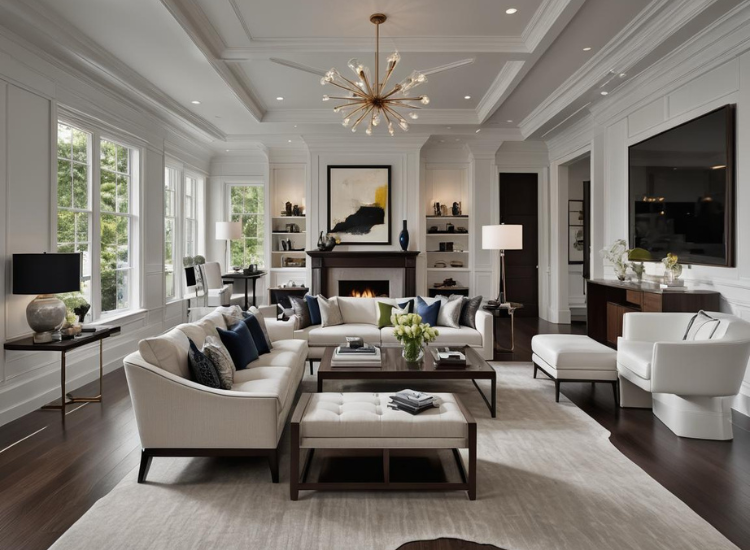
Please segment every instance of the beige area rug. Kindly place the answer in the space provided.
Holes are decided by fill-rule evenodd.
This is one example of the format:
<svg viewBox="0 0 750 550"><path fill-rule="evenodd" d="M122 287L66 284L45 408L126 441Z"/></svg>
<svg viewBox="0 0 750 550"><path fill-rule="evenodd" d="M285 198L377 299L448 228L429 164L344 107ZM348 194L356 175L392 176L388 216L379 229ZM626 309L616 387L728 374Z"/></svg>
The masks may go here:
<svg viewBox="0 0 750 550"><path fill-rule="evenodd" d="M252 549L361 549L394 550L406 542L451 537L495 545L510 550L698 549L703 550L736 548L715 529L608 443L608 432L564 397L556 405L551 381L532 379L531 364L502 364L498 369L499 415L494 419L470 382L451 383L450 389L459 393L479 422L478 500L471 503L463 492L439 493L303 493L300 502L289 501L289 430L284 434L281 484L272 484L265 460L191 459L154 458L147 485L137 485L135 468L113 491L99 501L54 545L53 549L191 549L195 548ZM363 384L332 384L328 387L347 391L380 389ZM313 378L306 374L303 389L314 392ZM420 385L419 389L446 391L446 385Z"/></svg>

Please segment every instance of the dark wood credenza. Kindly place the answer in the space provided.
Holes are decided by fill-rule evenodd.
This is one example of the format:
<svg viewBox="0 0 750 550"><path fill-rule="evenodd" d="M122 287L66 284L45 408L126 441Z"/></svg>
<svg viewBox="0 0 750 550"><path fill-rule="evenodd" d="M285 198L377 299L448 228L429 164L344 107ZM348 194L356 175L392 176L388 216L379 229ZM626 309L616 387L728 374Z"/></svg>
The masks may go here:
<svg viewBox="0 0 750 550"><path fill-rule="evenodd" d="M720 307L720 292L705 290L665 291L651 285L609 280L589 280L587 284L587 312L588 336L599 342L616 348L617 338L622 335L624 313L632 312L698 312L699 310L718 311Z"/></svg>

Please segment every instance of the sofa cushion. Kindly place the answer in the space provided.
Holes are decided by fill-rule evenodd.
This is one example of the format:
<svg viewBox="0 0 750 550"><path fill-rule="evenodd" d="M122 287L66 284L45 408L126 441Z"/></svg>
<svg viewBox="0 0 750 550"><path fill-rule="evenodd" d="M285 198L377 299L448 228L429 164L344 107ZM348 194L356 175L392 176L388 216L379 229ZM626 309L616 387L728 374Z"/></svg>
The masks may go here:
<svg viewBox="0 0 750 550"><path fill-rule="evenodd" d="M207 335L203 347L202 351L215 367L220 379L222 389L229 390L232 388L236 368L231 356L226 348L218 337Z"/></svg>
<svg viewBox="0 0 750 550"><path fill-rule="evenodd" d="M409 313L408 309L409 303L404 303L402 307L386 302L379 301L377 304L379 310L378 323L378 328L391 327L393 326L391 319L394 314L400 315Z"/></svg>
<svg viewBox="0 0 750 550"><path fill-rule="evenodd" d="M653 352L654 344L650 342L637 341L620 338L618 342L617 363L627 368L641 378L647 380L651 379Z"/></svg>
<svg viewBox="0 0 750 550"><path fill-rule="evenodd" d="M177 326L176 328L182 331L187 336L189 340L193 341L199 349L204 345L206 334L205 329L199 323L185 323Z"/></svg>
<svg viewBox="0 0 750 550"><path fill-rule="evenodd" d="M261 355L271 352L267 342L259 321L256 316L250 313L244 313L244 322L248 328L259 355Z"/></svg>
<svg viewBox="0 0 750 550"><path fill-rule="evenodd" d="M554 334L535 335L531 342L532 351L550 365L557 369L594 370L608 370L615 371L617 367L617 353L610 348L584 335Z"/></svg>
<svg viewBox="0 0 750 550"><path fill-rule="evenodd" d="M471 328L476 328L476 315L482 301L482 296L477 296L472 298L463 297L462 302L461 314L460 315L459 324L463 326L467 326Z"/></svg>
<svg viewBox="0 0 750 550"><path fill-rule="evenodd" d="M296 317L297 328L303 329L313 324L312 323L309 308L306 300L302 297L289 295L289 299Z"/></svg>
<svg viewBox="0 0 750 550"><path fill-rule="evenodd" d="M312 296L308 294L304 296L305 300L307 304L310 315L310 324L315 325L321 325L321 313L317 296Z"/></svg>
<svg viewBox="0 0 750 550"><path fill-rule="evenodd" d="M379 300L372 298L361 298L339 297L338 300L344 323L358 323L376 325L378 312L376 302Z"/></svg>
<svg viewBox="0 0 750 550"><path fill-rule="evenodd" d="M458 328L463 302L463 296L457 295L451 295L450 297L440 296L440 305L438 313L437 324L438 326L445 327Z"/></svg>
<svg viewBox="0 0 750 550"><path fill-rule="evenodd" d="M274 395L277 397L279 404L279 411L282 410L290 397L296 390L293 383L292 369L288 367L256 367L243 370L236 373L232 391L255 393L262 393Z"/></svg>
<svg viewBox="0 0 750 550"><path fill-rule="evenodd" d="M280 340L270 353L261 356L249 366L249 368L264 367L294 367L298 366L303 367L307 352L307 345L305 341L301 340Z"/></svg>
<svg viewBox="0 0 750 550"><path fill-rule="evenodd" d="M229 352L237 370L241 370L246 369L249 364L259 358L259 354L248 328L244 322L240 322L231 329L227 330L217 329L221 340Z"/></svg>
<svg viewBox="0 0 750 550"><path fill-rule="evenodd" d="M310 346L334 346L344 344L347 336L357 336L362 338L366 343L381 344L380 331L374 324L360 323L348 323L343 325L322 328L316 327L309 331L308 340Z"/></svg>
<svg viewBox="0 0 750 550"><path fill-rule="evenodd" d="M265 321L265 317L261 310L255 306L251 306L248 310L248 313L255 315L256 319L258 319L260 326L267 344L269 350L273 349L273 344L269 334L267 328Z"/></svg>
<svg viewBox="0 0 750 550"><path fill-rule="evenodd" d="M453 328L447 327L438 327L439 334L437 338L431 345L470 346L482 346L482 335L477 330L466 327ZM393 333L393 327L386 327L381 330L381 338L382 344L387 345L399 344Z"/></svg>
<svg viewBox="0 0 750 550"><path fill-rule="evenodd" d="M192 380L199 384L219 390L222 386L218 372L212 362L202 351L198 349L195 343L189 339L189 346L188 357Z"/></svg>
<svg viewBox="0 0 750 550"><path fill-rule="evenodd" d="M711 340L714 336L721 323L719 319L710 316L702 310L691 318L688 325L682 340L689 341L700 341Z"/></svg>
<svg viewBox="0 0 750 550"><path fill-rule="evenodd" d="M164 334L156 337L143 339L139 343L139 351L144 360L150 364L161 368L173 374L187 379L191 379L188 360L189 341L185 333L176 327Z"/></svg>
<svg viewBox="0 0 750 550"><path fill-rule="evenodd" d="M333 297L328 299L321 295L317 297L321 315L321 327L334 326L343 324L343 319L338 302L338 297Z"/></svg>
<svg viewBox="0 0 750 550"><path fill-rule="evenodd" d="M421 297L417 297L416 308L416 313L420 315L422 322L434 327L437 326L439 311L441 304L440 300L437 300L430 304L429 304Z"/></svg>
<svg viewBox="0 0 750 550"><path fill-rule="evenodd" d="M218 307L215 311L221 313L223 317L225 325L228 329L232 327L243 320L243 313L241 308L236 305L231 306L222 306Z"/></svg>

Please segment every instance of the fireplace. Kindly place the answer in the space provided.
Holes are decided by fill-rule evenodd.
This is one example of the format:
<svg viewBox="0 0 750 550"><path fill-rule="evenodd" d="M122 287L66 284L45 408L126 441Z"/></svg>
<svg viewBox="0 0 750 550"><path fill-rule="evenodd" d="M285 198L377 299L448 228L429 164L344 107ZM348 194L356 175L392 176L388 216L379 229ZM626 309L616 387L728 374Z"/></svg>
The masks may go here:
<svg viewBox="0 0 750 550"><path fill-rule="evenodd" d="M338 295L348 297L362 297L366 298L379 297L389 297L390 284L389 280L338 280Z"/></svg>

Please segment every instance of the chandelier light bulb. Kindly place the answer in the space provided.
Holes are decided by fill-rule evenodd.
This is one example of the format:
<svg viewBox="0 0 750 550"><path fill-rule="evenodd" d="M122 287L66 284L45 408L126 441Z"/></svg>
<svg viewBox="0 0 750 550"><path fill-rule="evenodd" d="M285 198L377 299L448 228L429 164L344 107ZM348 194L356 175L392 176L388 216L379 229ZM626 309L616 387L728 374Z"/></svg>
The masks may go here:
<svg viewBox="0 0 750 550"><path fill-rule="evenodd" d="M420 102L425 105L428 105L430 102L430 100L428 96L423 96L420 98Z"/></svg>
<svg viewBox="0 0 750 550"><path fill-rule="evenodd" d="M349 117L347 117L342 120L342 125L347 128L351 120Z"/></svg>
<svg viewBox="0 0 750 550"><path fill-rule="evenodd" d="M409 112L408 115L412 120L417 120L419 117L419 115L415 112Z"/></svg>
<svg viewBox="0 0 750 550"><path fill-rule="evenodd" d="M389 121L388 124L388 130L390 135L394 137L395 133L392 122Z"/></svg>
<svg viewBox="0 0 750 550"><path fill-rule="evenodd" d="M372 125L374 126L378 126L380 123L380 114L379 112L375 114L372 119Z"/></svg>
<svg viewBox="0 0 750 550"><path fill-rule="evenodd" d="M422 73L418 73L417 76L416 81L421 84L422 83L426 82L427 80L426 76Z"/></svg>
<svg viewBox="0 0 750 550"><path fill-rule="evenodd" d="M340 111L341 107L342 106L337 106L333 108L334 113L338 113Z"/></svg>
<svg viewBox="0 0 750 550"><path fill-rule="evenodd" d="M399 127L405 132L407 132L409 128L409 127L408 123L403 120L399 122Z"/></svg>
<svg viewBox="0 0 750 550"><path fill-rule="evenodd" d="M326 85L328 81L327 81L326 77L321 77L320 82L321 85L324 86Z"/></svg>
<svg viewBox="0 0 750 550"><path fill-rule="evenodd" d="M357 73L357 70L360 65L359 61L355 58L351 58L348 62L348 66L353 72Z"/></svg>
<svg viewBox="0 0 750 550"><path fill-rule="evenodd" d="M325 102L330 100L330 97L327 95L323 95L322 100L323 101Z"/></svg>

